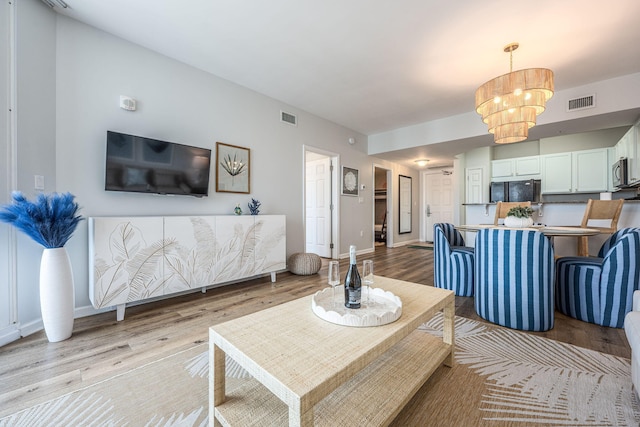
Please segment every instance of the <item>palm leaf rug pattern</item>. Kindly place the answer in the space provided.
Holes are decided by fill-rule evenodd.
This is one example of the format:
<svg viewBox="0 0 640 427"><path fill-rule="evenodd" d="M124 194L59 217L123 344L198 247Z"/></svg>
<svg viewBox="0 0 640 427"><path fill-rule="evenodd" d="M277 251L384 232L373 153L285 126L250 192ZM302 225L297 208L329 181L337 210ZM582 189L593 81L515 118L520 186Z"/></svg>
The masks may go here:
<svg viewBox="0 0 640 427"><path fill-rule="evenodd" d="M494 414L483 419L487 421L518 421L530 424L585 426L640 426L640 404L631 386L629 360L503 328L486 328L479 323L468 319L456 318L456 362L467 366L477 374L486 378L488 391L483 397L481 410ZM442 336L442 317L438 316L419 328L437 336Z"/></svg>
<svg viewBox="0 0 640 427"><path fill-rule="evenodd" d="M640 422L640 403L631 388L630 360L463 318L456 317L456 363L484 379L485 387L478 410L484 412L483 425L497 425L610 426L638 426ZM207 406L209 366L207 344L204 343L136 369L0 419L0 427L37 425L42 426L72 425L93 426L139 425L150 426L204 426L208 424ZM243 379L251 376L232 359L226 358L227 377ZM442 316L438 315L418 329L437 336L442 336ZM99 393L100 385L110 390L110 380L119 383L128 382L125 393L113 393L108 397ZM158 372L171 372L179 371L171 380L164 379L163 386L145 385L145 381L159 377ZM143 419L130 419L137 413L136 408L151 405L144 396L154 401L154 413ZM186 401L174 402L183 389L190 397ZM159 364L171 360L171 366Z"/></svg>

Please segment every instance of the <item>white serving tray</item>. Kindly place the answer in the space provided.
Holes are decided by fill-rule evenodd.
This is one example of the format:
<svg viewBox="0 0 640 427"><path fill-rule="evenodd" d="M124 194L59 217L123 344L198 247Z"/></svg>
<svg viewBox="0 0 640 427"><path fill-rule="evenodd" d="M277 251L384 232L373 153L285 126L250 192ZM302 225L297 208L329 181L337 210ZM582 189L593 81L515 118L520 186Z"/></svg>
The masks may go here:
<svg viewBox="0 0 640 427"><path fill-rule="evenodd" d="M402 303L400 299L392 293L379 288L371 288L367 302L367 291L365 287L362 288L362 299L361 308L357 309L349 309L344 306L344 286L337 286L335 289L335 304L332 300L332 289L329 287L315 293L312 297L312 310L319 317L329 322L341 325L356 327L364 327L379 326L394 322L399 319L402 313Z"/></svg>

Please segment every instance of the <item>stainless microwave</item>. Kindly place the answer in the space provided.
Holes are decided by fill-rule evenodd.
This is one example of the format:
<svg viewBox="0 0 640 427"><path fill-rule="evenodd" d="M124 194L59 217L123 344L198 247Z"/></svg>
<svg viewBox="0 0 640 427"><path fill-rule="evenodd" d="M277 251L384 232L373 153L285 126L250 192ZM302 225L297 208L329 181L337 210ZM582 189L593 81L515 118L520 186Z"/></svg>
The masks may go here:
<svg viewBox="0 0 640 427"><path fill-rule="evenodd" d="M612 169L612 182L614 187L622 188L628 185L628 179L627 158L621 158L613 164Z"/></svg>

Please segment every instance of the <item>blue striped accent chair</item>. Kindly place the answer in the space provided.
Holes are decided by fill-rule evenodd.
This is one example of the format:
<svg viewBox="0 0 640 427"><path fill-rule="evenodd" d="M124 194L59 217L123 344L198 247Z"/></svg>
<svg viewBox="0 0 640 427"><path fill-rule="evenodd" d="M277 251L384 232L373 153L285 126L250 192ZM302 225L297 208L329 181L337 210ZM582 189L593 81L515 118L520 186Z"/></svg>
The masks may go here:
<svg viewBox="0 0 640 427"><path fill-rule="evenodd" d="M485 229L478 232L476 239L475 254L475 307L477 315L491 322L514 329L530 331L544 331L554 328L554 253L550 240L540 232L533 230Z"/></svg>
<svg viewBox="0 0 640 427"><path fill-rule="evenodd" d="M640 228L627 228L616 231L603 245L597 257L561 257L556 262L556 307L561 312L576 319L608 327L623 328L625 315L632 310L633 292L640 288Z"/></svg>
<svg viewBox="0 0 640 427"><path fill-rule="evenodd" d="M460 232L456 230L452 224L444 223L438 223L434 225L434 281L435 287L451 290L453 290L457 296L473 296L474 249L471 247L466 247L464 240Z"/></svg>

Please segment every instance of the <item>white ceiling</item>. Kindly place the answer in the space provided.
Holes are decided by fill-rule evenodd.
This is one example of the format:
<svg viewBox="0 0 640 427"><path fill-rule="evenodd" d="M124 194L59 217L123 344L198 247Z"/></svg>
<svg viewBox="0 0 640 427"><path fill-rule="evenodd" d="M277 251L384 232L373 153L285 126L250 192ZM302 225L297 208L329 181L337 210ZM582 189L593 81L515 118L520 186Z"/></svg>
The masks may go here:
<svg viewBox="0 0 640 427"><path fill-rule="evenodd" d="M640 72L640 0L540 0L534 1L494 0L268 0L65 0L69 8L54 7L56 11L120 37L367 135L473 111L475 89L487 80L509 71L509 58L501 48L516 40L521 46L514 54L513 69L544 67L554 70L556 91ZM429 147L443 157L458 151L460 142ZM390 160L400 161L420 155L420 148L387 155ZM611 115L601 126L614 127L638 117ZM481 144L490 145L492 138L484 138ZM536 137L534 127L529 138Z"/></svg>

